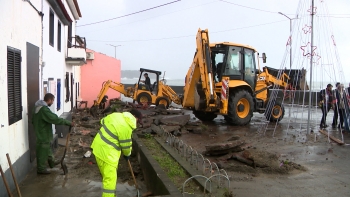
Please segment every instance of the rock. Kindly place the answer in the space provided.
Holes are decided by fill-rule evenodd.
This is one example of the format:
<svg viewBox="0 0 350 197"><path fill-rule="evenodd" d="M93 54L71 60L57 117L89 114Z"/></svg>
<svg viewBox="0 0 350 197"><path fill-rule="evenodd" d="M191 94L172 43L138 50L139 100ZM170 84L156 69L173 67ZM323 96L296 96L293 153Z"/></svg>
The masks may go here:
<svg viewBox="0 0 350 197"><path fill-rule="evenodd" d="M170 114L182 114L183 111L181 110L167 110L167 113Z"/></svg>
<svg viewBox="0 0 350 197"><path fill-rule="evenodd" d="M189 131L195 134L202 134L203 130L202 127L198 126L186 126L185 128Z"/></svg>
<svg viewBox="0 0 350 197"><path fill-rule="evenodd" d="M90 120L89 119L88 124L92 125L95 124L100 124L100 120Z"/></svg>
<svg viewBox="0 0 350 197"><path fill-rule="evenodd" d="M175 115L173 116L167 116L160 119L160 123L162 124L169 125L176 125L183 126L187 124L190 119L190 115Z"/></svg>
<svg viewBox="0 0 350 197"><path fill-rule="evenodd" d="M164 104L158 104L160 105L156 106L156 109L162 109L166 110L166 108Z"/></svg>
<svg viewBox="0 0 350 197"><path fill-rule="evenodd" d="M145 128L151 127L152 122L153 124L153 119L151 118L143 118L142 121L142 127Z"/></svg>
<svg viewBox="0 0 350 197"><path fill-rule="evenodd" d="M235 142L219 143L208 145L205 146L206 150L203 154L208 155L223 155L227 154L231 152L237 152L242 151L242 148L240 146L244 145L244 142L242 141L233 141Z"/></svg>
<svg viewBox="0 0 350 197"><path fill-rule="evenodd" d="M181 134L188 134L189 132L187 129L183 128L179 131L181 131Z"/></svg>
<svg viewBox="0 0 350 197"><path fill-rule="evenodd" d="M240 136L236 135L232 136L226 141L233 141L241 139L240 138Z"/></svg>
<svg viewBox="0 0 350 197"><path fill-rule="evenodd" d="M82 118L81 117L81 121L88 121L89 119L89 117L87 116Z"/></svg>
<svg viewBox="0 0 350 197"><path fill-rule="evenodd" d="M180 129L180 126L164 126L163 124L162 129L163 127L164 131L169 132L169 133Z"/></svg>
<svg viewBox="0 0 350 197"><path fill-rule="evenodd" d="M158 133L156 134L161 135L163 132L163 130L158 126L154 124L151 124L151 128L153 132Z"/></svg>
<svg viewBox="0 0 350 197"><path fill-rule="evenodd" d="M199 120L195 121L190 121L186 124L188 125L193 126L199 126L203 123Z"/></svg>
<svg viewBox="0 0 350 197"><path fill-rule="evenodd" d="M80 124L80 126L87 128L95 128L95 125L85 124Z"/></svg>
<svg viewBox="0 0 350 197"><path fill-rule="evenodd" d="M150 127L145 129L144 128L141 132L143 133L141 134L147 134L145 133L152 134L156 134L156 132L154 132Z"/></svg>
<svg viewBox="0 0 350 197"><path fill-rule="evenodd" d="M174 136L181 136L181 132L179 130L175 130L173 133Z"/></svg>
<svg viewBox="0 0 350 197"><path fill-rule="evenodd" d="M155 118L153 122L154 122L154 124L158 126L160 123L160 122L159 118Z"/></svg>

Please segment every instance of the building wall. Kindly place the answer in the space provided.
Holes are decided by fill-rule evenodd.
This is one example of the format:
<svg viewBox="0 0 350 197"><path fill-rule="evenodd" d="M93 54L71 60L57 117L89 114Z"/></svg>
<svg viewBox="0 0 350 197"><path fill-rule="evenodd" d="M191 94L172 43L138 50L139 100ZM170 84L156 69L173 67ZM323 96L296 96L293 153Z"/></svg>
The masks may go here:
<svg viewBox="0 0 350 197"><path fill-rule="evenodd" d="M81 67L81 99L88 102L89 107L93 105L94 100L96 100L101 89L103 81L111 80L120 83L121 75L121 61L112 57L90 50L86 51L94 53L94 60L87 60L87 64ZM120 98L120 93L116 91L110 89L107 93L109 99L116 98Z"/></svg>
<svg viewBox="0 0 350 197"><path fill-rule="evenodd" d="M7 1L1 1L0 12L0 35L1 39L0 46L0 136L0 164L5 172L9 175L8 165L5 154L9 153L12 163L16 163L24 155L29 152L28 133L28 114L32 110L28 109L27 96L27 74L26 43L28 42L41 48L41 18L37 12L32 8L28 2L22 1L9 0ZM7 78L7 46L9 46L21 50L22 61L21 64L21 74L22 104L23 108L22 115L22 119L9 126L8 119ZM31 0L32 4L38 9L41 10L41 0ZM0 183L0 196L5 196L6 191L1 180ZM23 167L31 165L29 159L24 159ZM22 172L26 174L27 172L17 168L17 173ZM21 176L19 176L19 181L21 181Z"/></svg>
<svg viewBox="0 0 350 197"><path fill-rule="evenodd" d="M51 7L47 0L43 2L43 11L45 15L43 23L44 24L43 37L44 42L43 47L44 51L43 60L45 63L42 74L42 84L50 78L54 79L53 83L56 87L51 88L50 86L47 91L48 92L52 93L56 96L56 100L50 109L59 116L63 114L62 113L71 111L71 100L69 96L69 101L66 102L66 89L65 85L66 73L67 71L69 74L69 89L70 95L73 87L73 106L75 106L76 94L75 95L76 88L75 83L80 83L80 66L74 66L66 64L67 51L68 31L68 26L65 26L61 21L61 51L58 51L57 46L57 38L58 34L57 27L60 19L55 12L54 19L54 46L50 45L49 40L49 16ZM76 26L76 21L66 1L62 1L71 19L73 20L72 25L72 36L75 36ZM60 93L60 108L59 110L57 104L58 102L57 93L58 91L57 86L58 78L61 82ZM71 75L73 73L74 83L72 88L71 85ZM43 97L44 91L45 87L41 87L41 93ZM53 127L53 131L55 134L55 127Z"/></svg>

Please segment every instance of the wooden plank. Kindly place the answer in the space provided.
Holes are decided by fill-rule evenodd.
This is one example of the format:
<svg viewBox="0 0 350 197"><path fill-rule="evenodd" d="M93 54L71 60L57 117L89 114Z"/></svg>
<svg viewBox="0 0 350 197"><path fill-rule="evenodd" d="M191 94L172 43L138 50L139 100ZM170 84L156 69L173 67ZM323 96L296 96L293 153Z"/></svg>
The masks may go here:
<svg viewBox="0 0 350 197"><path fill-rule="evenodd" d="M328 132L324 131L326 130L320 129L319 132L325 135L330 138L330 139L334 141L340 145L344 145L344 142L337 138L331 135L328 136Z"/></svg>

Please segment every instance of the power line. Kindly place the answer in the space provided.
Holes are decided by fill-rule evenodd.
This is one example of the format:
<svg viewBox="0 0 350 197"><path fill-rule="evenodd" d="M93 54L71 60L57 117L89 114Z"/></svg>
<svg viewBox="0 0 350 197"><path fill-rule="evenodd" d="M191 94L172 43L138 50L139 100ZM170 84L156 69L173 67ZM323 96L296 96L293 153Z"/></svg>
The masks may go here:
<svg viewBox="0 0 350 197"><path fill-rule="evenodd" d="M83 34L95 32L102 31L106 29L109 29L117 27L131 24L146 20L155 18L160 17L162 16L171 14L183 11L195 8L205 5L213 3L218 1L219 0L214 0L216 1L213 1L197 5L190 7L185 8L180 10L175 11L163 14L152 17L147 18L135 21L130 22L112 26L104 28L100 28L96 30L92 31L80 32Z"/></svg>
<svg viewBox="0 0 350 197"><path fill-rule="evenodd" d="M186 35L170 37L160 38L151 39L139 40L133 40L115 41L111 41L93 40L89 40L89 42L141 42L154 41L167 40L172 39L176 39L190 37L194 37L193 33L192 35ZM244 29L256 27L273 24L286 21L287 20L280 20L278 21L277 21L266 23L249 26L236 28L224 30L216 31L211 32L211 34L221 33L224 32L232 31Z"/></svg>
<svg viewBox="0 0 350 197"><path fill-rule="evenodd" d="M223 0L219 0L219 1L224 2L230 4L236 5L237 6L246 8L258 11L270 13L274 13L275 14L279 12L265 10L251 7L238 4Z"/></svg>
<svg viewBox="0 0 350 197"><path fill-rule="evenodd" d="M100 21L86 24L80 25L76 27L78 27L87 26L101 23L117 19L122 18L133 15L144 12L154 9L165 6L171 4L181 1L182 0L177 0L167 3L163 4L153 7L149 8L139 11L124 15L113 18Z"/></svg>

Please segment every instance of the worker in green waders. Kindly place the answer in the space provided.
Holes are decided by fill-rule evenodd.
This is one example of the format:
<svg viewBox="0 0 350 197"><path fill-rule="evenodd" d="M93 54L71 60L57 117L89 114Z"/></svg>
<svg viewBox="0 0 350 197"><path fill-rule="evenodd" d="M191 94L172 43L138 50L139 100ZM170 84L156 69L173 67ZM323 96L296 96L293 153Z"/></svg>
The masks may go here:
<svg viewBox="0 0 350 197"><path fill-rule="evenodd" d="M44 100L38 100L35 105L33 112L32 125L33 123L36 134L36 146L37 168L37 174L51 174L46 168L46 162L48 162L50 168L52 168L56 165L59 164L59 160L55 160L51 148L50 143L53 139L52 124L74 126L70 121L60 118L56 114L52 112L49 108L53 103L55 98L53 94L48 93L44 96Z"/></svg>
<svg viewBox="0 0 350 197"><path fill-rule="evenodd" d="M101 120L102 126L93 141L91 147L95 156L100 172L102 176L102 197L115 197L116 195L117 170L120 157L122 153L125 159L128 160L131 154L132 146L132 132L137 126L137 122L140 122L142 118L142 113L135 109L133 109L129 112L117 113L113 113L107 116Z"/></svg>

